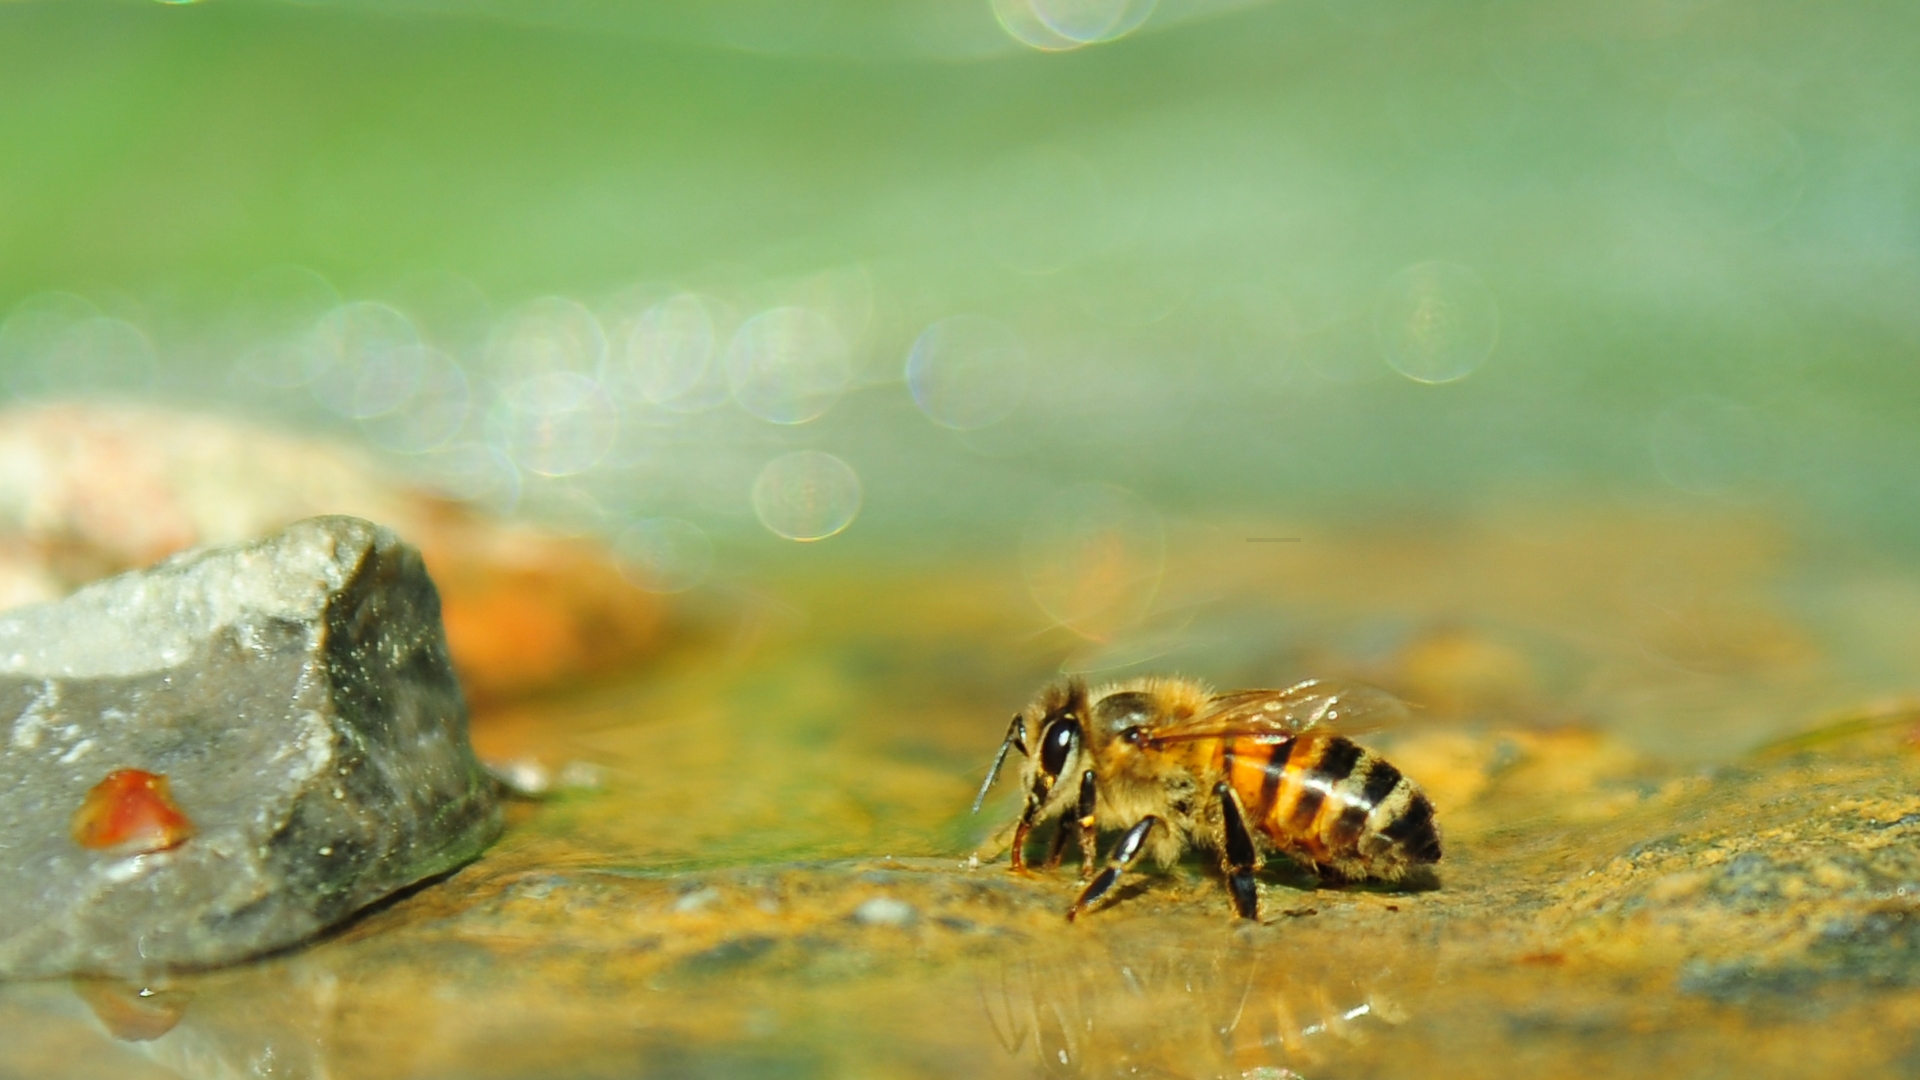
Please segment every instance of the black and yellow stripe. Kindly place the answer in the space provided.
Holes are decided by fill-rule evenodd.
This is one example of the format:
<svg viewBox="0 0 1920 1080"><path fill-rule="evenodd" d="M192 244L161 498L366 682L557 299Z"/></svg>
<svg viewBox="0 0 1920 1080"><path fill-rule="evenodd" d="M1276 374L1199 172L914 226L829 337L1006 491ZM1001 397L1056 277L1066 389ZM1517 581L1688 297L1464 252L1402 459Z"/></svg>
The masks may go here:
<svg viewBox="0 0 1920 1080"><path fill-rule="evenodd" d="M1433 863L1441 857L1431 802L1393 765L1341 735L1310 732L1293 738L1229 739L1221 749L1223 769L1256 825L1278 847L1322 863L1341 864L1387 859L1397 863Z"/></svg>

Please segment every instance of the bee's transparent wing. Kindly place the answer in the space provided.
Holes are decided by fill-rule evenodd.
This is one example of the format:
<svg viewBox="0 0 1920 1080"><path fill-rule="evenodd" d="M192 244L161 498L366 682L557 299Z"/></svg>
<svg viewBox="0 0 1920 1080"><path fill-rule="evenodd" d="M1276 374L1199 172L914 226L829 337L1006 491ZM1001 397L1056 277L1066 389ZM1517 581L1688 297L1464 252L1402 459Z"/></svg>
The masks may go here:
<svg viewBox="0 0 1920 1080"><path fill-rule="evenodd" d="M1214 696L1206 708L1192 717L1151 731L1150 737L1160 742L1269 736L1277 739L1294 736L1311 729L1324 728L1352 736L1389 728L1404 722L1409 713L1409 705L1385 691L1360 684L1316 678L1285 688L1234 691Z"/></svg>

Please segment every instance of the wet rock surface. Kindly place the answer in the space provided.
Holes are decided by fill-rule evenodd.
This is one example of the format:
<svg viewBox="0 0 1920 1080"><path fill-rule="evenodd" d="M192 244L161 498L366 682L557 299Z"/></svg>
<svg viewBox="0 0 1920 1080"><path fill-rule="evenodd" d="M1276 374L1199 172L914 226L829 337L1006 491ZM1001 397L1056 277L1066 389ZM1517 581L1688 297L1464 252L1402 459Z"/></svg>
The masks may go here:
<svg viewBox="0 0 1920 1080"><path fill-rule="evenodd" d="M255 544L185 553L152 569L99 582L62 601L1 614L0 618L0 809L0 976L130 972L227 963L299 942L402 887L456 866L478 853L500 828L493 792L468 744L464 705L447 659L437 596L417 553L392 533L360 519L312 518ZM75 818L104 777L129 768L166 778L160 789L191 825L172 846L82 846Z"/></svg>
<svg viewBox="0 0 1920 1080"><path fill-rule="evenodd" d="M1588 654L1514 628L1563 610L1591 625L1594 583L1507 552L1456 588L1483 618L1414 625L1370 654L1334 650L1344 613L1330 584L1293 640L1248 619L1203 649L1216 681L1245 686L1271 671L1330 671L1436 695L1409 727L1362 736L1430 793L1448 842L1436 889L1327 888L1277 862L1262 876L1262 923L1233 920L1216 870L1199 857L1128 879L1110 903L1069 926L1061 915L1079 887L1070 868L1021 876L967 858L1017 808L1019 792L1001 789L978 818L965 813L1006 715L1046 676L1008 599L973 579L823 580L779 597L810 621L783 623L780 607L744 611L625 685L481 714L474 742L502 760L591 765L599 781L509 803L503 840L442 882L375 908L309 947L219 971L139 979L41 982L0 986L0 1070L38 1076L188 1077L260 1074L343 1077L1306 1077L1912 1076L1920 1065L1913 852L1920 847L1920 711L1896 699L1842 714L1802 711L1794 738L1729 745L1715 761L1667 755L1622 733L1677 728L1703 713L1720 731L1773 724L1780 690L1814 685L1867 702L1876 696L1832 677L1813 631L1773 610L1806 659L1789 671L1749 615L1763 600L1700 608L1691 670L1607 635ZM1431 565L1379 558L1378 604L1402 615ZM1702 573L1727 574L1724 546L1700 544ZM1563 549L1558 567L1592 565L1594 547ZM1467 566L1477 546L1435 553L1440 566ZM1693 565L1670 547L1655 552L1672 574ZM1294 596L1321 576L1312 566L1285 587ZM1768 695L1735 692L1769 678Z"/></svg>

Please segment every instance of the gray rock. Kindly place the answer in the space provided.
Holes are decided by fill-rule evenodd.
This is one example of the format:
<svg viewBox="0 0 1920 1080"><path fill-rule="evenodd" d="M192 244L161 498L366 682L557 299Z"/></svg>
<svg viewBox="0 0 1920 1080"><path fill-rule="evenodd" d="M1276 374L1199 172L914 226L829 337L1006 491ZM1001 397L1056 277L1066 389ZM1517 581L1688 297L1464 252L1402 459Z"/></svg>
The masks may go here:
<svg viewBox="0 0 1920 1080"><path fill-rule="evenodd" d="M0 614L0 891L0 977L76 973L122 974L235 961L300 941L403 887L456 866L478 854L501 828L493 789L468 744L464 704L448 661L436 592L417 553L385 529L352 517L300 521L276 536L248 545L187 552L150 569L99 582L62 601ZM197 833L172 850L129 856L84 849L70 836L71 819L90 788L120 767L164 774Z"/></svg>

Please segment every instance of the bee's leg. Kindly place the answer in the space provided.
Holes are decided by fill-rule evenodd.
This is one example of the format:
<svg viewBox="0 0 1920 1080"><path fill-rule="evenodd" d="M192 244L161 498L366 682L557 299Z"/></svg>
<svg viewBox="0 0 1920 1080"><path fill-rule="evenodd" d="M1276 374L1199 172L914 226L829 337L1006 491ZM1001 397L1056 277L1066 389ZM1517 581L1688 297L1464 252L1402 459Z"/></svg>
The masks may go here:
<svg viewBox="0 0 1920 1080"><path fill-rule="evenodd" d="M1063 817L1051 843L1045 868L1051 870L1056 868L1061 864L1069 840L1077 829L1077 824L1073 819Z"/></svg>
<svg viewBox="0 0 1920 1080"><path fill-rule="evenodd" d="M1138 856L1154 826L1163 824L1159 816L1147 815L1126 832L1116 844L1109 864L1085 889L1067 912L1067 919L1072 922L1079 912L1097 902L1111 889L1121 874Z"/></svg>
<svg viewBox="0 0 1920 1080"><path fill-rule="evenodd" d="M1085 881L1092 877L1094 865L1097 858L1097 831L1095 827L1096 818L1097 792L1095 773L1090 769L1082 774L1079 792L1075 823L1078 829L1082 858L1080 880Z"/></svg>
<svg viewBox="0 0 1920 1080"><path fill-rule="evenodd" d="M1242 918L1258 920L1258 895L1256 873L1259 863L1257 851L1236 794L1225 781L1216 784L1212 792L1220 804L1224 835L1223 868L1236 913Z"/></svg>
<svg viewBox="0 0 1920 1080"><path fill-rule="evenodd" d="M1011 871L1026 874L1025 845L1038 813L1045 803L1049 786L1044 777L1037 780L1015 829L1011 851Z"/></svg>
<svg viewBox="0 0 1920 1080"><path fill-rule="evenodd" d="M1048 869L1057 868L1062 861L1069 837L1077 833L1082 854L1081 882L1090 879L1097 856L1097 832L1094 827L1097 798L1096 778L1093 770L1086 770L1081 777L1075 814L1070 818L1063 819L1060 829L1056 834L1047 864Z"/></svg>
<svg viewBox="0 0 1920 1080"><path fill-rule="evenodd" d="M1010 870L1015 873L1026 873L1025 852L1026 842L1031 829L1035 805L1030 801L1015 828L1011 846L1011 861Z"/></svg>

